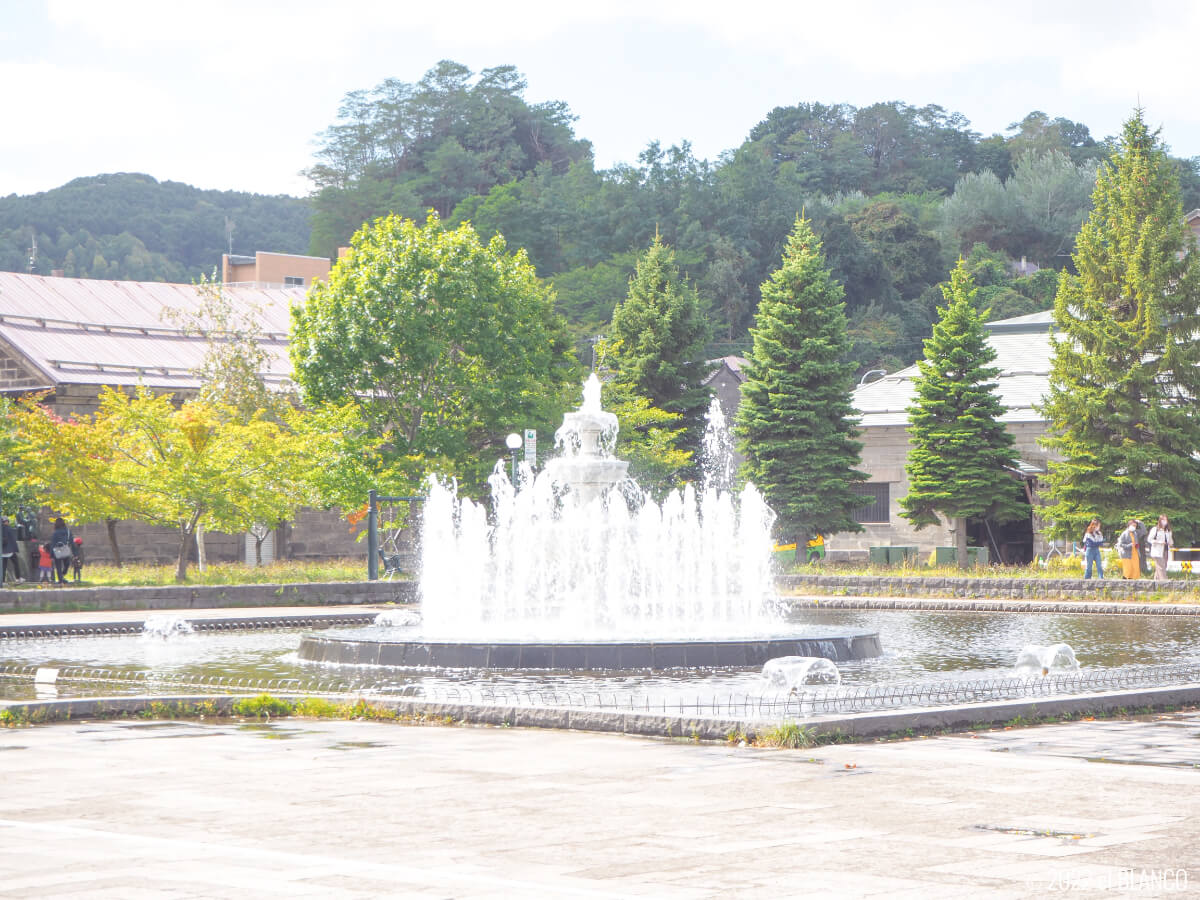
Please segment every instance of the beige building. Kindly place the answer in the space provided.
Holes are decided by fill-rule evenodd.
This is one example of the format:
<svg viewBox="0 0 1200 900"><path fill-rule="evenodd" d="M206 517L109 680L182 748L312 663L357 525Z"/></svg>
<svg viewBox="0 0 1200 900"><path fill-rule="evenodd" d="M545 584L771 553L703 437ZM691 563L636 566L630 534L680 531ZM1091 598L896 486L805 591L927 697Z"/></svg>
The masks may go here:
<svg viewBox="0 0 1200 900"><path fill-rule="evenodd" d="M251 287L271 289L284 288L309 288L314 281L327 280L332 263L328 258L258 251L254 256L222 254L221 279L226 286Z"/></svg>
<svg viewBox="0 0 1200 900"><path fill-rule="evenodd" d="M993 561L1025 562L1047 548L1036 513L1038 477L1046 472L1047 453L1037 444L1047 425L1037 407L1046 393L1052 353L1050 342L1053 316L1049 311L987 323L988 341L997 354L999 396L1006 410L1002 420L1014 438L1018 456L1011 471L1015 492L1031 502L1029 519L1010 524L969 520L967 537L972 546L988 547ZM954 546L955 537L948 523L916 530L901 515L900 499L908 493L908 480L905 465L910 447L907 409L914 399L914 380L920 373L915 365L856 388L852 402L861 415L862 459L860 469L869 474L869 482L861 487L867 502L856 516L865 529L858 534L837 534L827 542L830 556L865 556L872 545L913 546L925 554L940 546Z"/></svg>

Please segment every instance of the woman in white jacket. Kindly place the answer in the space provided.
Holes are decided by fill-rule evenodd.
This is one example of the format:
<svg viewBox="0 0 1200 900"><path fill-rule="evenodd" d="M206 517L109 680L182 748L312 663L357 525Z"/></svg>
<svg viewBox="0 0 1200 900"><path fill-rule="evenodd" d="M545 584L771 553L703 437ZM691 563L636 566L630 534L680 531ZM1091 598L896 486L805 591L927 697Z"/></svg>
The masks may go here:
<svg viewBox="0 0 1200 900"><path fill-rule="evenodd" d="M1150 556L1155 566L1154 581L1165 581L1167 577L1166 570L1170 550L1174 548L1173 536L1170 528L1168 518L1161 514L1156 525L1151 528L1147 536L1150 547Z"/></svg>

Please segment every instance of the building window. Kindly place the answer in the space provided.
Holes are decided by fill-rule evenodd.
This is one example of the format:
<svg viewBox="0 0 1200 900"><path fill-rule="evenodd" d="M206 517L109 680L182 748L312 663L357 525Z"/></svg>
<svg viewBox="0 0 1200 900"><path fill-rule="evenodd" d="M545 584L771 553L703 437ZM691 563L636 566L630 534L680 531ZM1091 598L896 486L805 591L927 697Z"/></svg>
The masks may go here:
<svg viewBox="0 0 1200 900"><path fill-rule="evenodd" d="M284 276L284 283L285 287L304 287L304 278L296 276Z"/></svg>
<svg viewBox="0 0 1200 900"><path fill-rule="evenodd" d="M889 522L890 514L889 506L890 500L890 483L866 483L852 486L852 491L864 497L865 504L853 512L854 521L860 524L885 524Z"/></svg>

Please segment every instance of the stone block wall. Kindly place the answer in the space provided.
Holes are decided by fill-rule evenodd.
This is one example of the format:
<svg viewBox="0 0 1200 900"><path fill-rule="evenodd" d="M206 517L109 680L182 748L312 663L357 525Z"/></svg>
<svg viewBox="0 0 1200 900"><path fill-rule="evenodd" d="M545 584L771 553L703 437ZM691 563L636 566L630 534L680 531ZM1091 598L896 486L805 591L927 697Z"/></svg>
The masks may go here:
<svg viewBox="0 0 1200 900"><path fill-rule="evenodd" d="M1176 580L1155 583L1148 580L975 577L809 574L788 574L780 577L777 582L781 589L847 596L916 597L937 597L969 600L990 599L1061 599L1105 601L1109 600L1136 601L1155 594L1190 594L1200 601L1200 582ZM1168 612L1170 607L1159 607Z"/></svg>
<svg viewBox="0 0 1200 900"><path fill-rule="evenodd" d="M357 534L365 529L365 522L353 530L338 510L302 510L294 521L286 524L283 535L276 533L277 559L311 560L354 557L366 558L366 540L356 541ZM116 524L117 543L123 561L158 564L173 564L177 559L180 541L178 530L125 520ZM82 538L87 563L113 563L113 556L106 526L102 523L68 523L76 536ZM205 533L206 558L213 563L242 562L245 558L245 534ZM44 509L39 517L39 538L45 541L51 535L53 514ZM197 556L194 539L189 542L189 558L194 562Z"/></svg>
<svg viewBox="0 0 1200 900"><path fill-rule="evenodd" d="M43 376L35 372L19 361L19 357L6 341L0 340L0 389L7 391L11 390L32 389L48 386L48 380Z"/></svg>

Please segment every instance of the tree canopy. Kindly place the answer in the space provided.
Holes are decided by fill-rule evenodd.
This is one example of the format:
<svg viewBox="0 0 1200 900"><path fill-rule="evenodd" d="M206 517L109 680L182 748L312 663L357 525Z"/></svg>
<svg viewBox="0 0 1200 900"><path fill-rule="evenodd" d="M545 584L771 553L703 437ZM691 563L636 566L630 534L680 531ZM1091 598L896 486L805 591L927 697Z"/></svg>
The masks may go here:
<svg viewBox="0 0 1200 900"><path fill-rule="evenodd" d="M1126 123L1111 163L1102 164L1093 197L1093 211L1080 233L1073 259L1077 274L1063 274L1054 305L1056 333L1049 391L1043 410L1052 427L1043 443L1061 457L1050 464L1045 515L1059 533L1078 533L1094 515L1111 524L1133 516L1154 517L1164 513L1190 531L1200 524L1200 421L1193 412L1200 387L1200 261L1194 237L1184 221L1177 170L1168 157L1157 132L1149 130L1139 109Z"/></svg>
<svg viewBox="0 0 1200 900"><path fill-rule="evenodd" d="M294 307L290 348L295 376L307 403L355 403L374 434L387 440L393 460L409 459L415 483L429 470L452 474L477 487L493 461L505 454L504 435L525 426L549 429L566 405L564 392L579 376L562 321L554 310L553 295L537 278L523 251L510 254L500 236L484 243L468 224L447 230L432 212L423 224L390 215L362 228L353 238L350 252L334 267L328 282L313 285L305 305Z"/></svg>
<svg viewBox="0 0 1200 900"><path fill-rule="evenodd" d="M853 487L866 480L866 475L855 469L862 445L856 440L850 396L853 385L853 364L847 362L848 346L842 289L832 277L821 254L821 244L807 219L797 219L782 257L782 264L762 286L762 297L752 334L754 343L735 425L746 460L743 473L759 487L778 516L778 532L788 539L803 539L812 535L861 530L852 513L864 503Z"/></svg>
<svg viewBox="0 0 1200 900"><path fill-rule="evenodd" d="M981 318L975 304L975 288L963 261L959 261L944 292L946 302L925 345L924 359L918 361L919 377L914 381L915 399L908 411L911 446L906 465L910 492L900 500L904 515L919 529L937 523L939 514L954 521L959 567L967 567L966 518L989 518L1007 522L1031 511L1016 504L1018 485L1006 470L1014 462L1014 440L999 419L1005 413L994 381L1000 371L992 365L997 355L987 342Z"/></svg>
<svg viewBox="0 0 1200 900"><path fill-rule="evenodd" d="M701 383L706 372L704 351L708 336L708 322L701 309L698 294L681 276L672 250L656 235L648 250L638 259L634 275L629 282L627 295L614 310L606 344L606 364L611 368L613 381L628 387L634 394L647 398L653 406L682 416L684 427L695 429L707 403L707 397Z"/></svg>
<svg viewBox="0 0 1200 900"><path fill-rule="evenodd" d="M478 76L463 64L443 59L414 84L388 78L372 89L348 92L338 110L338 120L320 135L316 163L306 172L315 185L313 251L330 256L365 221L390 212L416 217L431 207L446 217L464 197L484 194L492 187L516 180L543 163L562 173L572 161L590 158L590 144L575 138L572 128L573 117L564 103L555 101L531 105L522 98L527 86L524 76L510 64L483 70Z"/></svg>

